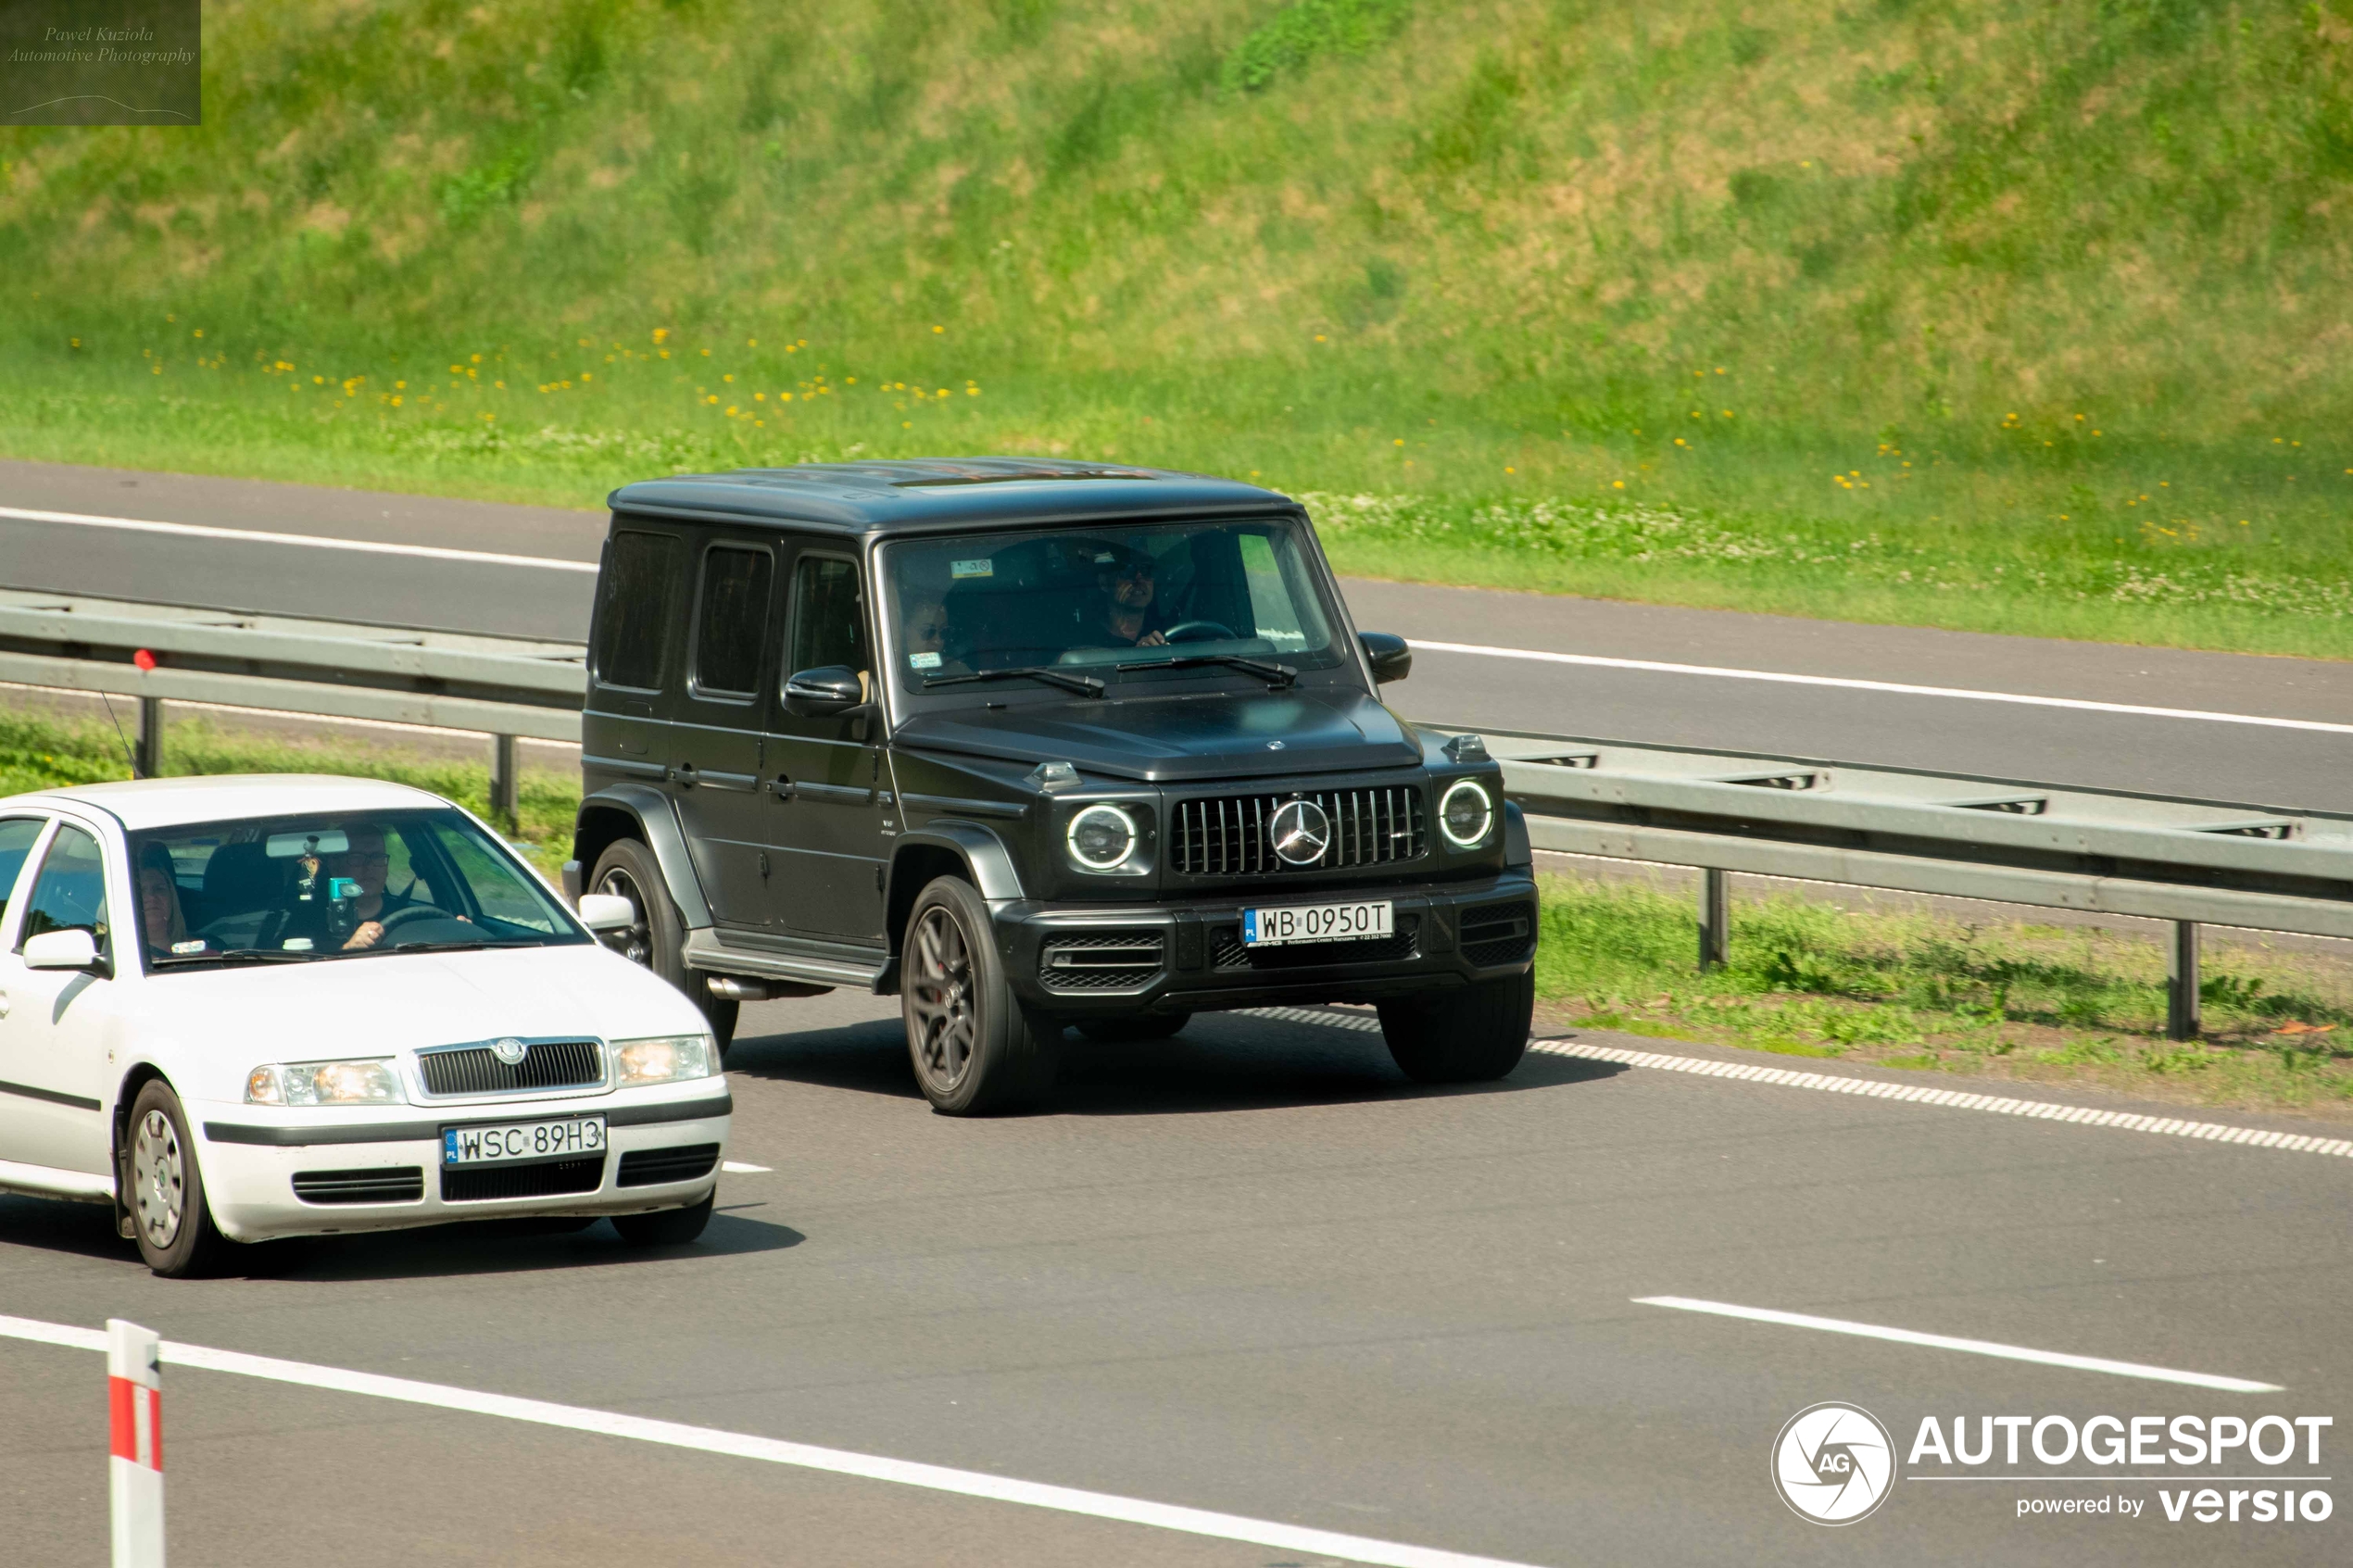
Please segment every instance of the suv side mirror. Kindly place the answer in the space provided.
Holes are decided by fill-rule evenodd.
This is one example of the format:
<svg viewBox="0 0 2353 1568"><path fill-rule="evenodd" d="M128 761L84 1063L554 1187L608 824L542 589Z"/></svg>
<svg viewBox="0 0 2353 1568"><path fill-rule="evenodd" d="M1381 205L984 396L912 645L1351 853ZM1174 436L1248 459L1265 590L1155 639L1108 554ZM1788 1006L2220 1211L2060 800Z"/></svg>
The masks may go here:
<svg viewBox="0 0 2353 1568"><path fill-rule="evenodd" d="M27 939L22 949L22 961L31 970L101 972L104 966L91 931L80 928L67 928L39 934Z"/></svg>
<svg viewBox="0 0 2353 1568"><path fill-rule="evenodd" d="M1409 676L1413 660L1410 646L1403 636L1385 633L1365 632L1358 635L1377 684L1402 681Z"/></svg>
<svg viewBox="0 0 2353 1568"><path fill-rule="evenodd" d="M790 676L785 685L785 704L787 713L797 717L824 717L846 713L868 701L866 680L860 672L840 665L802 671Z"/></svg>

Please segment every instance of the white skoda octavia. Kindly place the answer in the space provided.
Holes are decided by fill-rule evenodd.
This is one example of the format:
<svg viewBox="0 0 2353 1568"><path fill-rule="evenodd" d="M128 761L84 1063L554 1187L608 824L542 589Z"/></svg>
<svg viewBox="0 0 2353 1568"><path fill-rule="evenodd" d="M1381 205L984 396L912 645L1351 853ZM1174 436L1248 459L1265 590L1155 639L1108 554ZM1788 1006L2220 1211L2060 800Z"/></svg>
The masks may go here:
<svg viewBox="0 0 2353 1568"><path fill-rule="evenodd" d="M591 935L635 918L623 900L585 897L578 918L480 822L438 797L381 781L245 775L101 784L0 799L0 1188L114 1204L119 1226L158 1274L199 1273L238 1242L509 1216L610 1217L625 1241L648 1245L693 1240L708 1222L733 1107L705 1020L683 996Z"/></svg>

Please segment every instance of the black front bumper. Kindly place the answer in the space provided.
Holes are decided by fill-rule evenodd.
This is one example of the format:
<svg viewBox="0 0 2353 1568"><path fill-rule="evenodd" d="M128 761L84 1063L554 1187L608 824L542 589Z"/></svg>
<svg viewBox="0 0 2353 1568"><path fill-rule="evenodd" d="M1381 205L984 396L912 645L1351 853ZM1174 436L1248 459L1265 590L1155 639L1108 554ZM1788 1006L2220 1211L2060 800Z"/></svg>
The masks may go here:
<svg viewBox="0 0 2353 1568"><path fill-rule="evenodd" d="M996 943L1016 993L1032 1007L1073 1018L1194 1011L1317 1001L1378 1001L1438 992L1526 971L1532 962L1537 933L1537 893L1531 870L1515 867L1489 880L1363 887L1271 888L1200 899L1165 899L1140 905L1086 905L1015 899L994 907ZM1350 901L1386 898L1393 907L1392 935L1383 938L1251 949L1239 937L1242 909Z"/></svg>

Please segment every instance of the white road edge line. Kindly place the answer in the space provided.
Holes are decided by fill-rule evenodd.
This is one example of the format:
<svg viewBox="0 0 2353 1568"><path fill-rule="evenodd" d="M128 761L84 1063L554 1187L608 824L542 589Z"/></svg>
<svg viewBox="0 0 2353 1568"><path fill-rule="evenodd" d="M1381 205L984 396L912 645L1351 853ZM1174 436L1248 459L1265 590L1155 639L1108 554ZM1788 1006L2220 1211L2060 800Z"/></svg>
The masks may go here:
<svg viewBox="0 0 2353 1568"><path fill-rule="evenodd" d="M2353 724L1979 690L1710 666L1472 645L1409 638L1409 645L1416 649L1581 666L1856 690L1889 694L2002 703L2095 712L2289 729L2353 735Z"/></svg>
<svg viewBox="0 0 2353 1568"><path fill-rule="evenodd" d="M0 507L0 519L44 523L65 524L191 537L307 547L595 574L599 563L432 546L218 527L94 515Z"/></svg>
<svg viewBox="0 0 2353 1568"><path fill-rule="evenodd" d="M1392 1568L1532 1568L1528 1564L1124 1497L619 1413L221 1349L165 1341L161 1359L170 1364L597 1434L988 1499ZM0 1314L0 1336L86 1350L104 1350L105 1332Z"/></svg>
<svg viewBox="0 0 2353 1568"><path fill-rule="evenodd" d="M752 1163L727 1160L723 1162L722 1169L724 1173L749 1174L753 1173L772 1173L773 1168Z"/></svg>
<svg viewBox="0 0 2353 1568"><path fill-rule="evenodd" d="M1631 1298L1635 1303L1794 1327L1833 1332L1904 1344L2238 1393L2284 1392L2284 1386L2086 1356L2042 1350L1994 1342L1931 1334L1838 1319L1671 1296Z"/></svg>
<svg viewBox="0 0 2353 1568"><path fill-rule="evenodd" d="M1529 1049L1549 1054L1714 1077L1963 1110L2343 1158L2353 1158L2353 1138L2319 1136L1994 1096L1906 1083L1793 1071L1732 1060L1672 1055L1569 1040L1531 1040Z"/></svg>

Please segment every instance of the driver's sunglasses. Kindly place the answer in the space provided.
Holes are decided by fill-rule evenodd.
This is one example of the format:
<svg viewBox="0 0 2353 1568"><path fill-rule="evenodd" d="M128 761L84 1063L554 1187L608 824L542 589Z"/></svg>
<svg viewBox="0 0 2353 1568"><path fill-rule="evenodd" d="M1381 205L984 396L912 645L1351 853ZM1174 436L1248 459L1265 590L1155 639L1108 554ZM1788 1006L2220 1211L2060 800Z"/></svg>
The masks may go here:
<svg viewBox="0 0 2353 1568"><path fill-rule="evenodd" d="M1111 570L1112 575L1118 580L1149 580L1156 577L1156 567L1148 563L1139 563L1124 567L1115 567Z"/></svg>

